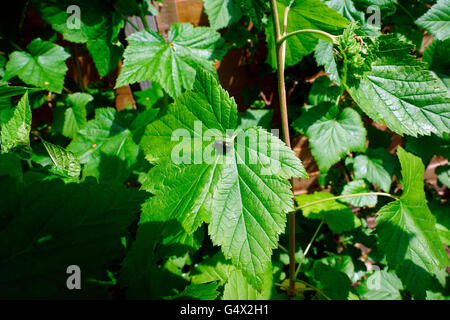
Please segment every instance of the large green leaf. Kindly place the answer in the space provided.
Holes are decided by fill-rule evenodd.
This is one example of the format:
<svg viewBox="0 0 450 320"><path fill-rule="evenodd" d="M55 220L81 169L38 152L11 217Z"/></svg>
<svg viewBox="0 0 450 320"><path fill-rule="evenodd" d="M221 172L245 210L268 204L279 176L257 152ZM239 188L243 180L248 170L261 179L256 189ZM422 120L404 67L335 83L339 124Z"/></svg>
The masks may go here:
<svg viewBox="0 0 450 320"><path fill-rule="evenodd" d="M428 208L425 197L423 177L424 173L424 166L420 159L399 147L397 152L402 166L402 175L403 193L399 200L392 202L385 206L378 212L377 223L377 229L379 236L379 247L386 256L389 265L396 270L408 290L419 298L424 298L426 290L433 286L433 276L441 281L449 263L447 255L443 247L435 226L437 222Z"/></svg>
<svg viewBox="0 0 450 320"><path fill-rule="evenodd" d="M29 147L30 141L29 137L31 129L31 125L32 115L29 103L28 97L28 93L26 92L21 99L16 107L13 109L12 114L9 118L7 122L1 124L1 150L3 154L14 149L22 147Z"/></svg>
<svg viewBox="0 0 450 320"><path fill-rule="evenodd" d="M417 24L431 32L437 39L441 40L445 40L450 38L450 0L438 0L438 2L434 5L421 17L416 21Z"/></svg>
<svg viewBox="0 0 450 320"><path fill-rule="evenodd" d="M292 194L287 178L294 177L307 177L306 173L300 161L290 149L276 137L257 126L243 130L236 130L237 122L237 108L235 103L219 85L212 75L197 71L197 80L192 91L188 91L177 99L164 116L148 125L141 143L148 159L159 164L149 172L148 183L142 187L156 195L149 199L144 215L152 216L156 211L167 219L177 219L188 233L192 233L205 221L209 223L209 234L215 245L220 245L226 258L230 258L235 266L240 269L253 285L259 289L262 285L265 269L270 261L272 249L276 247L279 234L284 230L287 213L293 210ZM223 146L227 146L227 151L223 151Z"/></svg>
<svg viewBox="0 0 450 320"><path fill-rule="evenodd" d="M330 229L337 233L351 230L360 226L361 222L359 218L355 216L350 208L346 205L333 200L320 201L334 196L330 193L324 192L316 192L313 194L308 194L296 196L295 199L299 206L305 206L301 209L304 216L311 219L325 219ZM317 201L318 203L311 204ZM311 205L306 206L307 204Z"/></svg>
<svg viewBox="0 0 450 320"><path fill-rule="evenodd" d="M352 109L346 108L340 112L331 104L327 103L323 103L307 110L293 123L294 127L303 134L308 137L312 153L318 165L320 171L325 172L347 154L352 151L364 151L366 143L366 131L363 125L360 115Z"/></svg>
<svg viewBox="0 0 450 320"><path fill-rule="evenodd" d="M392 130L400 134L406 134L414 136L421 135L429 135L433 133L440 135L444 132L450 132L450 116L449 112L450 102L448 90L439 78L431 71L424 69L424 64L409 55L411 49L410 45L399 41L390 35L381 36L371 48L374 53L369 55L366 60L372 60L371 70L364 73L360 79L351 75L348 84L348 90L361 109L369 115L372 119L385 124ZM362 71L355 70L356 74Z"/></svg>
<svg viewBox="0 0 450 320"><path fill-rule="evenodd" d="M239 21L242 15L239 4L236 0L204 0L204 7L209 19L210 25L213 29L217 30L225 27L235 22Z"/></svg>
<svg viewBox="0 0 450 320"><path fill-rule="evenodd" d="M397 164L394 156L388 153L385 149L379 148L375 149L368 149L367 153L358 155L354 159L353 166L356 179L365 179L379 187L386 192L389 192L394 171Z"/></svg>
<svg viewBox="0 0 450 320"><path fill-rule="evenodd" d="M194 27L188 23L178 23L171 26L168 37L168 42L158 33L151 31L144 31L133 34L127 38L129 43L125 53L125 62L116 83L117 87L144 80L151 80L160 83L165 90L173 97L179 96L184 90L192 88L194 82L197 69L205 70L214 73L212 60L220 57L224 54L220 49L223 42L219 33L208 27Z"/></svg>
<svg viewBox="0 0 450 320"><path fill-rule="evenodd" d="M23 82L51 91L61 93L64 83L64 78L65 74L68 69L64 61L71 56L61 46L36 38L27 47L28 52L22 51L15 51L10 55L10 59L7 64L4 79L5 81L17 75Z"/></svg>
<svg viewBox="0 0 450 320"><path fill-rule="evenodd" d="M278 16L282 29L285 9L290 6L288 15L286 32L288 33L302 29L315 29L335 33L340 31L345 28L349 21L333 9L330 8L319 0L282 0L277 2ZM318 39L328 39L309 33L304 33L292 37L286 40L286 58L285 62L288 67L299 62L305 56L312 52L318 43ZM268 61L274 69L277 66L276 59L276 52L274 30L272 19L271 18L266 30L267 41L269 50Z"/></svg>
<svg viewBox="0 0 450 320"><path fill-rule="evenodd" d="M0 184L8 187L6 192L10 201L2 202L2 218L9 215L10 217L6 224L0 224L0 269L2 276L0 280L0 298L5 299L32 299L91 298L107 298L106 286L94 282L94 280L108 280L105 273L115 259L121 258L125 253L121 238L129 235L128 229L138 212L145 195L135 189L128 189L123 186L101 185L91 182L76 184L65 184L59 180L36 183L16 188L14 184L2 178ZM67 290L66 281L70 275L65 272L70 265L78 265L81 270L81 290Z"/></svg>

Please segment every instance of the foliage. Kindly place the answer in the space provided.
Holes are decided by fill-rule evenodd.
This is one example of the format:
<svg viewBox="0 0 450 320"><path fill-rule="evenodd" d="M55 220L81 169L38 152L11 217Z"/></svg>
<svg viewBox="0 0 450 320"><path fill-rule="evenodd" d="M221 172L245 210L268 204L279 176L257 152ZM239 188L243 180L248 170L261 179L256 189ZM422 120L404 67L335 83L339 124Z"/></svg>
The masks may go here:
<svg viewBox="0 0 450 320"><path fill-rule="evenodd" d="M389 300L450 299L448 280L450 235L449 204L450 173L449 16L449 1L321 0L203 0L209 26L196 26L187 22L171 24L167 35L151 29L144 18L141 29L129 17L157 16L160 12L149 0L32 0L19 12L13 12L21 21L4 20L0 41L0 298L5 299L212 299ZM81 290L67 290L68 267L76 264L82 271ZM123 86L132 93L131 104L120 106L117 97ZM240 70L244 68L258 85L241 87ZM223 57L236 60L236 74L226 75L227 61L217 64ZM80 9L80 19L71 21L69 5ZM125 38L125 25L135 30ZM373 24L379 14L381 24ZM295 234L295 247L289 242Z"/></svg>

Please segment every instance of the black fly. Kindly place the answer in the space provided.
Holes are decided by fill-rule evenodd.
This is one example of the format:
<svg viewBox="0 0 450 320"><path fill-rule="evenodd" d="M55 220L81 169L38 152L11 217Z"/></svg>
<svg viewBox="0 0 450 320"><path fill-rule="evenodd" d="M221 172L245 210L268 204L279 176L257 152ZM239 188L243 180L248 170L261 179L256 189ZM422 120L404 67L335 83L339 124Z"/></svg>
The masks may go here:
<svg viewBox="0 0 450 320"><path fill-rule="evenodd" d="M231 150L232 146L232 143L233 142L216 140L214 143L213 147L222 155L226 155L229 150Z"/></svg>

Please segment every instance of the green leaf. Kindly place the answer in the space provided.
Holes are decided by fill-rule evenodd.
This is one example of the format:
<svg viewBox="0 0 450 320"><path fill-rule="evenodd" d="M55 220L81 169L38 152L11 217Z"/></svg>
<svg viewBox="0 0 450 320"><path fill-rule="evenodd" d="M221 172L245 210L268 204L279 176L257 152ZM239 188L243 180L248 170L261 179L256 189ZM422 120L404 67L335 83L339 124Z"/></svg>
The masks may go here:
<svg viewBox="0 0 450 320"><path fill-rule="evenodd" d="M337 64L334 57L333 44L329 42L323 40L319 40L317 45L314 51L315 51L314 56L318 65L323 66L325 70L329 75L331 80L334 80L340 86L341 82L337 67Z"/></svg>
<svg viewBox="0 0 450 320"><path fill-rule="evenodd" d="M188 23L178 23L171 26L168 37L168 42L158 33L151 31L144 31L133 34L127 38L129 44L125 52L125 61L120 74L117 80L116 87L122 86L144 80L149 80L157 82L173 97L179 96L184 90L192 88L195 78L198 69L214 73L213 63L211 60L221 57L223 53L220 49L223 42L219 33L208 27L194 27Z"/></svg>
<svg viewBox="0 0 450 320"><path fill-rule="evenodd" d="M358 293L363 300L401 300L401 291L403 290L403 286L401 281L394 272L390 271L381 270L376 270L373 274L362 283L357 289Z"/></svg>
<svg viewBox="0 0 450 320"><path fill-rule="evenodd" d="M436 228L442 242L443 243L448 246L450 245L450 217L449 213L450 211L450 207L448 203L443 204L433 200L430 204L430 210L436 218Z"/></svg>
<svg viewBox="0 0 450 320"><path fill-rule="evenodd" d="M347 19L352 22L357 21L361 21L359 22L364 23L365 19L364 14L362 11L356 9L354 5L352 0L330 0L325 2L330 8L334 9Z"/></svg>
<svg viewBox="0 0 450 320"><path fill-rule="evenodd" d="M337 233L341 233L344 231L348 231L357 228L362 224L359 218L354 215L352 211L347 205L340 203L335 200L330 200L306 206L301 209L304 216L311 219L325 219L326 222L330 229ZM303 206L310 203L333 197L333 194L325 192L315 192L312 194L308 194L296 196L295 199L298 205Z"/></svg>
<svg viewBox="0 0 450 320"><path fill-rule="evenodd" d="M14 51L10 56L10 58L6 66L6 70L4 80L7 80L16 75L25 83L58 93L61 93L64 83L64 77L68 69L64 61L70 56L63 47L37 38L30 43L27 48L28 52L22 51Z"/></svg>
<svg viewBox="0 0 450 320"><path fill-rule="evenodd" d="M346 198L342 198L341 201L348 203L356 207L365 207L363 206L374 207L377 202L377 195L365 195L363 196L354 197ZM363 180L354 180L345 185L342 192L342 195L347 195L359 193L366 193L370 192L370 191L366 184Z"/></svg>
<svg viewBox="0 0 450 320"><path fill-rule="evenodd" d="M33 5L40 14L43 19L51 25L53 29L62 34L65 40L77 43L86 43L100 76L106 76L108 73L116 68L122 56L123 48L118 39L119 32L124 25L124 20L118 11L112 10L111 5L108 1L98 0L48 0L40 1L34 0ZM67 13L67 9L73 5L79 6L80 14L79 20L80 24L79 28L72 26L73 16L74 12Z"/></svg>
<svg viewBox="0 0 450 320"><path fill-rule="evenodd" d="M380 10L385 11L385 10L391 13L395 12L396 10L396 6L397 0L355 0L354 2L365 9L366 9L370 6L375 6L379 7Z"/></svg>
<svg viewBox="0 0 450 320"><path fill-rule="evenodd" d="M81 167L80 163L73 153L72 153L57 145L52 144L42 139L42 142L50 157L53 164L56 168L57 171L69 177L75 178L79 177L81 171Z"/></svg>
<svg viewBox="0 0 450 320"><path fill-rule="evenodd" d="M64 105L58 105L53 114L53 127L56 132L61 132L65 136L70 138L74 138L77 133L87 122L87 116L86 105L94 99L91 95L84 93L75 93L67 96L65 100Z"/></svg>
<svg viewBox="0 0 450 320"><path fill-rule="evenodd" d="M332 86L332 81L326 76L320 76L314 81L309 93L308 99L311 105L317 105L322 102L326 102L335 103L337 99L341 92L339 86Z"/></svg>
<svg viewBox="0 0 450 320"><path fill-rule="evenodd" d="M447 58L450 54L450 39L443 41L435 40L430 44L426 48L422 60L428 64L429 69L435 71L442 81L443 81L447 88L450 88L450 62Z"/></svg>
<svg viewBox="0 0 450 320"><path fill-rule="evenodd" d="M339 271L323 263L319 262L314 264L314 279L318 282L318 286L330 299L341 300L347 300L349 296L350 290L350 280L345 273ZM323 296L320 297L323 299Z"/></svg>
<svg viewBox="0 0 450 320"><path fill-rule="evenodd" d="M142 105L143 106L147 109L151 108L158 103L158 101L164 97L164 91L161 86L157 83L153 81L152 86L152 87L142 91L133 92L134 97L135 95L136 102L138 105Z"/></svg>
<svg viewBox="0 0 450 320"><path fill-rule="evenodd" d="M9 118L7 122L1 124L1 149L2 153L5 153L21 147L29 148L30 143L29 134L30 136L32 115L28 98L28 93L26 92L21 99L16 107L13 109L12 114Z"/></svg>
<svg viewBox="0 0 450 320"><path fill-rule="evenodd" d="M438 2L429 9L431 10L428 11L416 21L417 24L431 32L438 40L445 40L450 38L450 0L438 0Z"/></svg>
<svg viewBox="0 0 450 320"><path fill-rule="evenodd" d="M113 181L122 182L129 176L132 166L137 162L139 153L138 140L135 143L136 134L137 130L132 130L132 122L125 112L120 113L112 108L99 108L95 110L95 118L87 122L83 129L78 132L76 136L66 149L74 154L84 166L83 172L83 176L91 176L95 177L101 181Z"/></svg>
<svg viewBox="0 0 450 320"><path fill-rule="evenodd" d="M346 274L347 275L349 279L353 279L355 270L355 267L351 257L347 255L342 255L344 256L332 254L334 255L332 255L315 261L318 261L335 269Z"/></svg>
<svg viewBox="0 0 450 320"><path fill-rule="evenodd" d="M242 13L248 16L256 27L259 29L261 28L264 15L265 12L268 6L267 5L267 1L265 0L237 0L241 8Z"/></svg>
<svg viewBox="0 0 450 320"><path fill-rule="evenodd" d="M409 55L412 46L397 40L392 36L380 36L372 49L376 51L375 55L369 58L374 60L371 65L371 70L364 73L360 79L352 78L348 84L348 91L364 112L377 122L384 123L392 130L401 135L406 134L414 136L421 135L429 135L433 133L440 135L444 132L450 132L450 123L448 90L439 78L431 71L425 70L423 64Z"/></svg>
<svg viewBox="0 0 450 320"><path fill-rule="evenodd" d="M107 75L112 71L116 69L123 55L124 49L120 42L110 43L112 42L103 38L96 38L98 39L89 40L87 43L87 47L89 51L92 56L94 63L97 69L100 76L103 77Z"/></svg>
<svg viewBox="0 0 450 320"><path fill-rule="evenodd" d="M380 187L384 192L389 192L394 171L396 165L396 161L395 157L382 148L375 149L368 149L367 153L356 156L353 163L354 173L356 179L364 179Z"/></svg>
<svg viewBox="0 0 450 320"><path fill-rule="evenodd" d="M192 277L192 283L198 283L198 284L211 282L213 281L217 281L221 284L225 284L228 280L231 273L234 269L230 262L226 261L222 253L220 252L211 257L211 258L205 260L196 267L194 275Z"/></svg>
<svg viewBox="0 0 450 320"><path fill-rule="evenodd" d="M440 155L447 159L450 158L450 137L440 138L434 135L430 136L424 136L416 138L414 137L406 137L406 144L405 149L410 152L421 157L426 165L431 160L434 155Z"/></svg>
<svg viewBox="0 0 450 320"><path fill-rule="evenodd" d="M164 221L162 216L157 211L153 211L154 215L148 215L148 206L144 204L143 210L137 232L136 239L126 257L122 263L122 268L120 274L120 281L121 285L127 288L127 298L132 299L160 299L174 294L173 290L177 289L179 293L187 284L186 280L176 275L171 271L166 269L163 262L159 263L160 260L166 260L172 253L178 256L182 256L190 251L198 249L201 245L197 240L198 238L196 234L190 235L185 232L177 221L173 220Z"/></svg>
<svg viewBox="0 0 450 320"><path fill-rule="evenodd" d="M325 172L329 170L331 166L337 162L350 152L355 151L364 151L366 143L366 131L363 125L360 115L352 109L346 108L338 113L335 107L328 103L323 103L315 107L309 109L305 112L293 123L293 127L303 134L308 137L312 153L316 161L321 172Z"/></svg>
<svg viewBox="0 0 450 320"><path fill-rule="evenodd" d="M231 272L228 280L224 287L223 300L266 300L270 299L273 283L272 268L270 264L263 276L263 286L261 290L256 290L248 281L241 271L237 269L235 269Z"/></svg>
<svg viewBox="0 0 450 320"><path fill-rule="evenodd" d="M447 58L450 54L450 40L443 41L435 40L426 47L423 57L423 61L427 63L430 70L432 70L439 74L450 74L450 63Z"/></svg>
<svg viewBox="0 0 450 320"><path fill-rule="evenodd" d="M450 165L447 164L447 165L436 168L435 172L437 175L439 181L443 184L450 188Z"/></svg>
<svg viewBox="0 0 450 320"><path fill-rule="evenodd" d="M420 299L425 297L425 291L434 285L433 277L441 280L449 263L447 255L443 247L435 226L436 221L427 206L425 195L423 178L424 174L424 165L418 157L406 152L403 148L399 147L397 152L402 166L402 182L404 191L400 199L390 203L382 208L378 213L377 222L377 229L379 236L379 247L386 256L389 265L396 270L408 290Z"/></svg>
<svg viewBox="0 0 450 320"><path fill-rule="evenodd" d="M20 158L17 154L13 153L7 153L3 154L0 154L0 176L6 175L12 177L10 178L16 179L20 181L23 179L22 164L21 166Z"/></svg>
<svg viewBox="0 0 450 320"><path fill-rule="evenodd" d="M183 291L177 294L172 296L166 297L163 299L170 300L215 300L219 294L218 290L218 284L213 282L209 283L200 284L192 283L187 286Z"/></svg>
<svg viewBox="0 0 450 320"><path fill-rule="evenodd" d="M253 127L258 126L268 130L270 129L270 123L272 122L273 114L273 109L256 110L252 109L246 109L244 116L239 116L238 123L238 128L244 130Z"/></svg>
<svg viewBox="0 0 450 320"><path fill-rule="evenodd" d="M75 298L107 298L106 286L90 281L94 279L106 279L106 271L115 260L120 258L125 254L121 238L129 235L128 229L138 212L145 195L135 189L128 189L123 186L101 185L90 182L75 184L65 184L59 180L40 182L17 188L3 179L0 179L0 185L7 183L9 199L15 199L2 208L2 215L10 215L11 219L4 225L0 225L0 269L2 276L0 280L0 298L5 299L52 299ZM81 290L68 290L66 284L69 274L65 272L70 265L78 265L81 270Z"/></svg>
<svg viewBox="0 0 450 320"><path fill-rule="evenodd" d="M148 174L147 184L142 187L156 195L146 203L150 210L146 213L149 217L156 211L168 220L177 219L188 233L192 233L205 221L209 223L209 234L215 245L220 245L226 258L231 259L234 265L243 272L251 284L261 289L265 269L270 261L272 249L277 246L278 236L284 229L287 213L293 210L292 193L287 179L291 177L307 177L306 173L295 153L276 137L260 128L254 127L243 130L236 130L237 122L237 107L234 101L210 74L198 72L194 90L187 92L174 101L164 116L148 125L141 143L148 160L159 163ZM226 144L228 149L224 154L222 148ZM202 133L210 133L205 138Z"/></svg>
<svg viewBox="0 0 450 320"><path fill-rule="evenodd" d="M273 285L272 267L268 268L264 275L263 287L261 291L256 290L248 281L241 272L237 269L228 261L226 261L222 253L218 253L211 258L204 261L198 265L197 270L192 279L192 283L206 283L214 281L219 281L219 284L225 284L223 299L226 300L262 300L270 298Z"/></svg>
<svg viewBox="0 0 450 320"><path fill-rule="evenodd" d="M217 30L225 27L233 23L238 22L242 15L239 4L234 0L204 0L204 7L209 19L210 25L213 29Z"/></svg>
<svg viewBox="0 0 450 320"><path fill-rule="evenodd" d="M348 20L319 0L282 0L277 2L278 16L282 29L284 14L286 7L290 7L288 16L287 27L287 33L302 29L311 29L320 30L333 33L339 32L347 26ZM305 56L311 53L318 43L318 39L328 39L311 33L305 33L290 37L286 41L286 66L296 65ZM273 19L271 18L266 30L266 38L269 50L267 60L274 70L277 66L276 59L276 52Z"/></svg>

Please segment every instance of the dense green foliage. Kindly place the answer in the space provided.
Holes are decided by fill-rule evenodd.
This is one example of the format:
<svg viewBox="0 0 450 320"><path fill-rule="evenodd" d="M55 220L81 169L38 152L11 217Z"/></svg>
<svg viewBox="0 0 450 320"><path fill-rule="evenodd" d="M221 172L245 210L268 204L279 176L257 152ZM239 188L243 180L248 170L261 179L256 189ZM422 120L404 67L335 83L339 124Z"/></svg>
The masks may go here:
<svg viewBox="0 0 450 320"><path fill-rule="evenodd" d="M149 0L42 0L21 5L14 24L0 33L0 298L251 299L449 299L450 191L450 79L450 1L328 0L203 0L210 26L197 27L189 23L173 23L166 37L145 25L125 39L124 28L130 16L155 16L159 11ZM245 105L239 105L221 85L214 64L233 50L244 51L250 61L264 55L258 66L262 77L270 75L276 93L276 70L286 68L287 109L290 135L307 138L310 157L301 160L270 128L281 128L283 121L278 118L276 96L270 103L243 93ZM137 107L114 108L115 89L131 84ZM288 213L296 213L295 275L290 274ZM79 63L80 52L91 59L99 80L84 85ZM82 273L81 290L67 290L68 266L79 265ZM81 13L78 29L68 25L68 6L77 5ZM33 14L41 19L40 28L31 32L32 40L21 36ZM293 189L290 180L301 181L316 178L313 189ZM141 90L134 84L146 80L153 81L149 89ZM381 24L372 23L378 13Z"/></svg>

